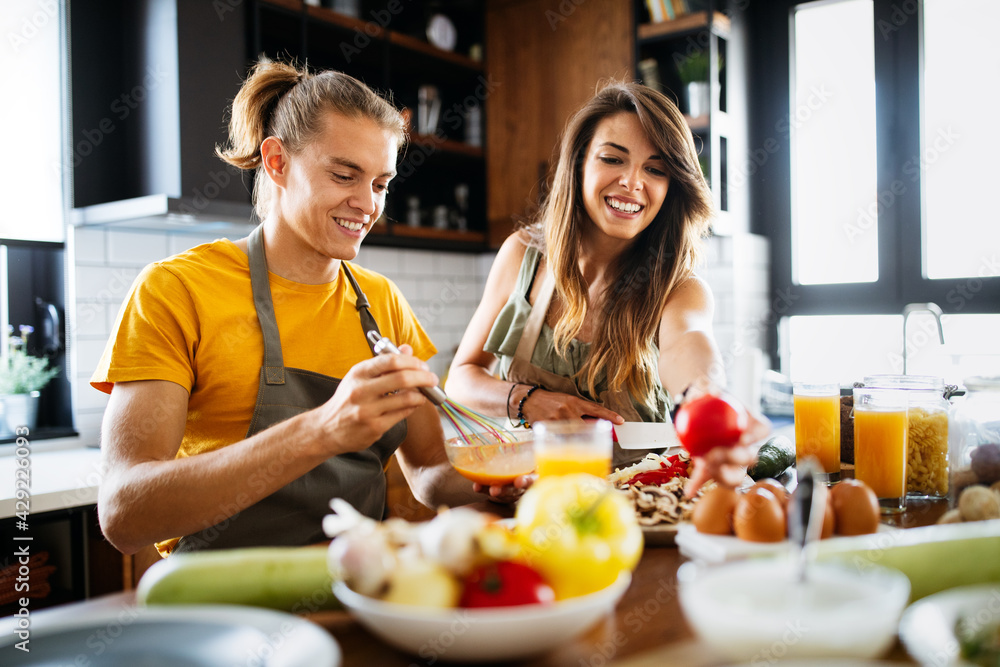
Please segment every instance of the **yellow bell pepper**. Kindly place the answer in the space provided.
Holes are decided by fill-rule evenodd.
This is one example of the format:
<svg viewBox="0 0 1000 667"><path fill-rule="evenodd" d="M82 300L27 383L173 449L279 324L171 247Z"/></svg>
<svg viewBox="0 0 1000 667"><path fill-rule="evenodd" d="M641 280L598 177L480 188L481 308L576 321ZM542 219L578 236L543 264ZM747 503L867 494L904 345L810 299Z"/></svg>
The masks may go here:
<svg viewBox="0 0 1000 667"><path fill-rule="evenodd" d="M631 571L637 564L643 550L643 537L632 504L606 481L591 474L576 474L540 478L519 500L515 515L516 531L522 546L524 559L542 574L555 591L558 600L587 594L604 588L614 582L623 571Z"/></svg>

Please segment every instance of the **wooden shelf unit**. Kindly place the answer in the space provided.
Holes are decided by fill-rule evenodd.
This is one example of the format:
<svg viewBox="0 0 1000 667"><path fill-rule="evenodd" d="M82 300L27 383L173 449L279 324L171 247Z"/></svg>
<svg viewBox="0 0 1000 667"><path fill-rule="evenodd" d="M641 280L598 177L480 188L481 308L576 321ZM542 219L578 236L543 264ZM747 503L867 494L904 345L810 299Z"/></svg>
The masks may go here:
<svg viewBox="0 0 1000 667"><path fill-rule="evenodd" d="M409 144L397 167L398 174L390 186L385 212L388 223L372 230L371 244L427 246L437 241L452 249L482 250L487 237L486 200L486 157L484 148L466 143L466 107L478 102L481 113L480 137L485 137L486 95L478 95L484 83L484 63L460 52L484 41L483 13L474 3L443 0L439 10L455 22L460 39L455 52L440 49L421 38L424 15L419 3L403 3L392 14L381 2L362 0L358 18L298 0L257 0L254 5L250 42L254 51L276 58L293 58L316 69L336 69L356 77L383 94L390 94L394 106L409 109L415 124L420 86L436 86L441 102L439 122L434 133L420 134L412 127ZM456 210L455 192L458 184L468 185L469 201L465 215L470 231L432 229L428 225L433 209L443 205ZM405 225L408 199L419 197L424 227L415 228Z"/></svg>
<svg viewBox="0 0 1000 667"><path fill-rule="evenodd" d="M637 37L639 41L646 41L658 39L672 39L695 32L710 29L721 37L728 38L731 30L730 19L724 14L717 11L698 11L675 19L653 23L643 23L637 27Z"/></svg>

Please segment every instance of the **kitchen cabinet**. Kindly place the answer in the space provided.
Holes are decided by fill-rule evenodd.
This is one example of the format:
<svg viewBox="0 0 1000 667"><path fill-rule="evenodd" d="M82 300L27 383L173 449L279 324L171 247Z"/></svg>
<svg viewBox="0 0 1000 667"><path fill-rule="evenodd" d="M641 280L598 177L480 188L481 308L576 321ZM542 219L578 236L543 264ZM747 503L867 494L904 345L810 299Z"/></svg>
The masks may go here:
<svg viewBox="0 0 1000 667"><path fill-rule="evenodd" d="M384 217L373 229L365 244L477 251L486 249L486 154L482 145L482 121L492 89L482 61L483 15L478 2L450 0L435 3L381 2L359 2L358 17L350 16L297 0L261 0L254 3L248 23L251 61L259 54L286 61L291 58L314 69L336 69L356 77L381 93L391 92L393 104L408 110L411 118L410 142L390 188ZM444 25L453 27L454 50L446 50L430 44L426 35L428 23L435 13L448 17ZM423 123L421 96L429 92L436 93L439 105L436 124ZM419 224L408 224L412 209L419 212Z"/></svg>
<svg viewBox="0 0 1000 667"><path fill-rule="evenodd" d="M742 170L734 180L731 168L745 152L746 140L742 67L745 61L740 25L717 8L722 4L708 1L706 10L682 15L672 20L651 22L645 1L637 0L635 4L636 18L635 60L637 77L648 85L656 86L677 102L684 112L694 108L680 71L696 59L706 56L709 97L707 108L694 104L699 110L696 116L685 115L699 149L702 168L713 194L717 216L713 224L714 234L728 234L745 229L746 204Z"/></svg>
<svg viewBox="0 0 1000 667"><path fill-rule="evenodd" d="M489 245L498 247L518 223L534 214L544 193L547 174L553 162L559 136L569 117L592 96L602 79L632 79L634 48L634 18L631 4L617 0L590 0L586 2L559 0L489 0L486 4L486 35L487 75L494 85L487 118L487 217L489 221Z"/></svg>

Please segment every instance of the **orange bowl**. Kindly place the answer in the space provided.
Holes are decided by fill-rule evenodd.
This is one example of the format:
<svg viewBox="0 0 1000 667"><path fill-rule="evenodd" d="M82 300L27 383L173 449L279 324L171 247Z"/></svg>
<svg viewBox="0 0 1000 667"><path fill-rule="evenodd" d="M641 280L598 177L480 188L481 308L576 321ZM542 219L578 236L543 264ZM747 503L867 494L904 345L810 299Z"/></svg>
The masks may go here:
<svg viewBox="0 0 1000 667"><path fill-rule="evenodd" d="M535 464L532 444L533 436L530 430L511 432L514 442L500 441L494 434L483 432L468 435L466 439L461 435L445 440L445 449L451 465L463 476L472 481L489 486L511 484L516 477L530 473L535 469Z"/></svg>

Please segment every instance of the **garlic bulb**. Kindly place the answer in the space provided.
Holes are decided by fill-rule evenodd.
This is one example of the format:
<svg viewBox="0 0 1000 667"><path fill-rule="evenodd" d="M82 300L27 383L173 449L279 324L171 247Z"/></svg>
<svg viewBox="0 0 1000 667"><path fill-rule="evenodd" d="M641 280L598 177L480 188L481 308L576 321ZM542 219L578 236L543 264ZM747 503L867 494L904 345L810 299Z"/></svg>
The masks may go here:
<svg viewBox="0 0 1000 667"><path fill-rule="evenodd" d="M421 550L426 557L439 563L454 575L462 577L471 571L482 553L478 539L480 533L489 520L486 515L471 509L460 507L440 512L434 519L420 527L419 542Z"/></svg>

